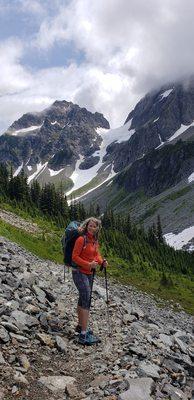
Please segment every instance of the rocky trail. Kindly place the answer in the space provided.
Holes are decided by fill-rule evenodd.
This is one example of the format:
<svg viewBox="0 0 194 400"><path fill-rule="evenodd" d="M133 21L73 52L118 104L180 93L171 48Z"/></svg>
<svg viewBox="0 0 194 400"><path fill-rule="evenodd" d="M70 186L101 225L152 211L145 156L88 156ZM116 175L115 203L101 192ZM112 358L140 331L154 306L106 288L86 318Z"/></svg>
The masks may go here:
<svg viewBox="0 0 194 400"><path fill-rule="evenodd" d="M17 228L22 229L32 234L40 233L41 231L41 230L37 225L37 224L31 222L24 219L9 211L8 211L1 209L0 210L0 219L9 224L16 227Z"/></svg>
<svg viewBox="0 0 194 400"><path fill-rule="evenodd" d="M194 398L194 330L193 317L188 315L184 311L174 312L170 302L163 307L159 306L152 296L138 292L134 288L113 283L109 284L110 301L108 318L104 280L96 277L94 288L90 322L95 333L101 337L102 343L97 346L85 347L78 345L75 333L77 294L69 273L64 283L63 276L63 266L42 260L26 251L17 245L1 237L0 242L0 400L21 399L44 400L77 399L96 400L100 399L115 400L147 400L156 399L185 400Z"/></svg>

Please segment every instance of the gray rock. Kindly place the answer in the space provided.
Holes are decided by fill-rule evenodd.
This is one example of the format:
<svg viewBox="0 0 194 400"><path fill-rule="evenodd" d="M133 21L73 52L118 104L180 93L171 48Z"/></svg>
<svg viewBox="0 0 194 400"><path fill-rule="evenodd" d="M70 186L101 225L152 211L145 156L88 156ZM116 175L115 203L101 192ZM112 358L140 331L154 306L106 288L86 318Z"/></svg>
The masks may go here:
<svg viewBox="0 0 194 400"><path fill-rule="evenodd" d="M67 344L60 336L56 336L55 341L56 339L56 345L57 349L63 353L66 353L67 351Z"/></svg>
<svg viewBox="0 0 194 400"><path fill-rule="evenodd" d="M151 395L154 388L154 383L152 379L150 378L136 378L138 379L133 379L129 380L129 384L130 388L126 391L120 394L118 398L120 400L150 400L152 399Z"/></svg>
<svg viewBox="0 0 194 400"><path fill-rule="evenodd" d="M46 300L46 296L45 292L36 285L34 285L32 286L34 293L35 293L37 297L39 302L44 304Z"/></svg>
<svg viewBox="0 0 194 400"><path fill-rule="evenodd" d="M135 315L138 319L143 318L144 318L145 315L141 308L137 306L133 306L131 312L132 315Z"/></svg>
<svg viewBox="0 0 194 400"><path fill-rule="evenodd" d="M159 334L159 340L166 345L170 347L173 345L173 341L169 335L163 334Z"/></svg>
<svg viewBox="0 0 194 400"><path fill-rule="evenodd" d="M8 331L17 333L19 331L18 327L13 324L8 322L3 322L2 320L1 325L5 327Z"/></svg>
<svg viewBox="0 0 194 400"><path fill-rule="evenodd" d="M93 292L99 296L99 298L101 298L105 300L106 300L106 290L95 283L94 284Z"/></svg>
<svg viewBox="0 0 194 400"><path fill-rule="evenodd" d="M187 344L186 346L184 342L183 344L183 341L179 339L179 338L175 336L174 339L175 342L178 346L180 348L181 352L187 354Z"/></svg>
<svg viewBox="0 0 194 400"><path fill-rule="evenodd" d="M0 341L1 341L5 343L9 342L10 338L10 337L6 329L2 326L0 326Z"/></svg>
<svg viewBox="0 0 194 400"><path fill-rule="evenodd" d="M16 310L11 313L11 317L15 319L16 323L17 326L21 329L22 326L25 330L25 326L29 327L30 328L39 324L39 320L38 322L37 318L30 316L22 311L20 311Z"/></svg>
<svg viewBox="0 0 194 400"><path fill-rule="evenodd" d="M169 396L170 394L170 399L173 400L188 400L188 398L184 393L183 391L175 387L170 384L165 384L163 388L163 392L168 394Z"/></svg>
<svg viewBox="0 0 194 400"><path fill-rule="evenodd" d="M7 363L6 362L1 351L0 352L0 365Z"/></svg>
<svg viewBox="0 0 194 400"><path fill-rule="evenodd" d="M27 342L29 340L26 336L15 334L11 332L10 334L11 338L16 339L18 342L23 343Z"/></svg>
<svg viewBox="0 0 194 400"><path fill-rule="evenodd" d="M72 377L70 376L66 376L62 375L64 376L42 376L42 377L38 379L38 383L43 385L45 386L53 392L61 391L65 391L66 388L68 384L74 384L76 380Z"/></svg>
<svg viewBox="0 0 194 400"><path fill-rule="evenodd" d="M29 384L28 380L25 378L21 372L17 371L14 376L13 378L16 383L22 386L28 386Z"/></svg>
<svg viewBox="0 0 194 400"><path fill-rule="evenodd" d="M132 345L128 347L130 352L133 354L137 354L139 356L146 358L147 356L147 352L143 347L136 345Z"/></svg>
<svg viewBox="0 0 194 400"><path fill-rule="evenodd" d="M148 361L142 361L139 365L139 367L138 368L142 376L146 376L155 379L159 379L160 377L159 373L160 369L158 366Z"/></svg>
<svg viewBox="0 0 194 400"><path fill-rule="evenodd" d="M30 367L30 363L26 355L24 354L23 354L19 356L18 359L19 362L22 367L26 370L28 370Z"/></svg>

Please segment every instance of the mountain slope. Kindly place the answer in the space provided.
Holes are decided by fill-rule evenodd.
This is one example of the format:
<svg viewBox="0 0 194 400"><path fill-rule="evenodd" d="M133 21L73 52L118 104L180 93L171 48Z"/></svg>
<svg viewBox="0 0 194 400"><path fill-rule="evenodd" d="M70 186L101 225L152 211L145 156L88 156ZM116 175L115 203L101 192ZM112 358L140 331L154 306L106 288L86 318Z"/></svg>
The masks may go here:
<svg viewBox="0 0 194 400"><path fill-rule="evenodd" d="M81 153L86 160L79 167L87 168L98 163L98 157L92 157L93 153L98 150L102 139L96 132L96 127L109 128L109 123L101 114L97 113L92 114L84 108L65 101L56 101L52 106L40 113L31 113L23 115L19 120L14 122L4 135L0 136L0 161L4 163L12 163L16 176L23 168L27 174L29 184L33 179L37 179L42 184L49 181L56 182L54 181L62 182L65 187L73 184L69 179L75 167L76 161Z"/></svg>
<svg viewBox="0 0 194 400"><path fill-rule="evenodd" d="M81 198L84 204L89 206L89 203L98 204L102 212L105 208L110 207L118 213L126 213L130 212L133 219L142 223L147 227L156 222L158 213L160 215L164 234L171 232L178 233L191 226L194 226L194 205L193 201L194 195L194 187L193 183L194 177L194 142L186 142L178 141L176 144L167 146L150 152L143 158L134 162L131 166L126 168L115 177L107 182L100 188ZM193 249L193 240L190 241L190 249ZM177 248L183 247L186 243L182 240L182 246ZM192 239L193 235L188 240ZM173 241L168 242L173 244Z"/></svg>
<svg viewBox="0 0 194 400"><path fill-rule="evenodd" d="M106 131L102 137L103 140L101 144L106 150L103 155L103 160L110 165L114 174L120 172L125 168L131 166L135 161L144 157L152 150L159 149L169 144L173 145L180 140L191 143L194 139L194 79L192 78L186 82L164 86L160 90L147 94L136 106L133 111L129 114L123 127ZM97 185L95 179L92 184L75 193L75 197L85 194ZM77 170L77 181L81 176L81 171ZM106 134L110 138L106 141ZM171 182L171 186L177 182ZM94 173L93 177L97 176Z"/></svg>
<svg viewBox="0 0 194 400"><path fill-rule="evenodd" d="M1 387L0 392L2 400L19 398L44 400L46 398L57 400L69 398L86 398L102 400L107 397L117 400L123 398L134 399L143 391L145 399L155 398L159 392L163 397L167 395L184 399L192 397L193 367L192 337L193 318L180 310L175 313L167 302L162 303L162 309L152 297L137 291L131 286L116 284L109 286L109 318L107 313L106 292L102 284L102 279L96 278L94 286L90 324L92 328L102 339L102 343L94 348L79 347L75 333L77 292L72 280L68 277L65 283L62 279L62 265L43 260L0 236L1 246L0 292L1 296L0 330L1 350ZM168 383L164 383L164 376Z"/></svg>
<svg viewBox="0 0 194 400"><path fill-rule="evenodd" d="M114 169L118 174L96 190L81 198L85 205L92 203L99 205L102 211L107 207L111 207L117 212L127 213L129 211L134 219L142 223L147 227L155 221L159 213L161 217L164 233L175 232L180 232L189 227L194 226L193 199L194 190L193 186L194 174L194 82L192 78L186 83L173 85L163 88L159 91L148 94L137 105L127 118L126 124L130 123L133 134L128 141L111 144L107 150L107 158L114 160ZM184 239L181 246L185 245Z"/></svg>

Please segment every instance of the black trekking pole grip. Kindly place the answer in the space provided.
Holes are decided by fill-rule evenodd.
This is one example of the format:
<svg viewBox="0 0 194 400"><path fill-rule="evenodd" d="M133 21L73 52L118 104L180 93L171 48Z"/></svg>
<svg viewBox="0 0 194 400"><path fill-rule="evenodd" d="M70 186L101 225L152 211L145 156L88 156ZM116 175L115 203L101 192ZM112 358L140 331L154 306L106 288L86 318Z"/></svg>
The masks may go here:
<svg viewBox="0 0 194 400"><path fill-rule="evenodd" d="M100 272L104 271L103 270L103 269L107 269L106 268L104 265L106 261L106 259L104 259L101 264L100 268Z"/></svg>

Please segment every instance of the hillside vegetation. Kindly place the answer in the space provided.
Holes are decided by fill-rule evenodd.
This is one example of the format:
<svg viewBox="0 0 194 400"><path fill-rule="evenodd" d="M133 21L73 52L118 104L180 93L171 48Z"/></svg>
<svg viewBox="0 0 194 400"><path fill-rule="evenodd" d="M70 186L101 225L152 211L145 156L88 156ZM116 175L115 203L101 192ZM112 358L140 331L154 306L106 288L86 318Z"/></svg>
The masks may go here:
<svg viewBox="0 0 194 400"><path fill-rule="evenodd" d="M115 216L111 210L107 210L102 217L101 247L103 256L109 260L109 275L116 280L134 285L143 290L154 294L159 298L173 300L178 308L177 302L187 311L194 314L194 255L181 251L176 251L164 243L162 235L162 230L159 216L156 224L149 228L146 233L143 228L131 223L130 216L125 217ZM45 185L42 189L36 181L30 188L23 173L17 177L10 176L5 167L0 166L0 194L1 208L13 211L24 219L30 220L37 224L40 229L31 234L0 219L0 234L20 244L33 253L43 258L52 260L61 263L63 262L60 240L64 228L70 220L82 220L90 215L100 216L99 206L93 209L92 205L87 213L82 204L73 204L69 207L61 191L56 191L53 185Z"/></svg>

